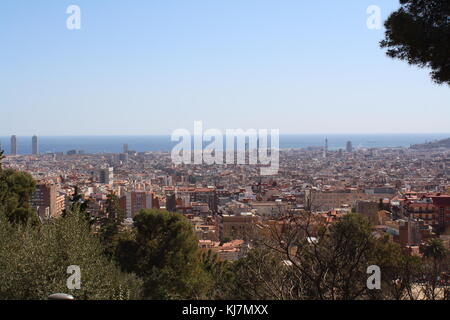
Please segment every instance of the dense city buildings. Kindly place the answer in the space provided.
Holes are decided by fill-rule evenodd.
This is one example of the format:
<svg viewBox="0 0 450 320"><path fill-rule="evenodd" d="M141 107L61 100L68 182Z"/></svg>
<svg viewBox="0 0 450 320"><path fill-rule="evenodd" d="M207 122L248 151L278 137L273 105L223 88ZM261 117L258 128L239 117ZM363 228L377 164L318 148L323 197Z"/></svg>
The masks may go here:
<svg viewBox="0 0 450 320"><path fill-rule="evenodd" d="M174 165L169 152L133 152L125 145L121 154L88 154L75 150L64 153L50 153L37 156L22 155L4 159L3 166L29 172L39 183L30 203L43 219L59 216L73 194L75 185L84 198L89 200L89 212L96 215L104 214L108 195L112 193L118 196L121 208L130 222L141 209L158 208L179 212L189 219L198 238L200 247L212 249L223 259L238 259L248 247L248 242L255 230L261 230L268 226L283 228L286 216L300 217L310 211L321 221L332 222L353 211L367 217L377 232L384 232L411 252L415 252L425 240L434 237L447 238L450 230L450 149L437 148L358 148L354 150L350 141L346 146L346 152L328 149L328 138L324 147L280 150L280 170L276 176L259 176L258 165Z"/></svg>

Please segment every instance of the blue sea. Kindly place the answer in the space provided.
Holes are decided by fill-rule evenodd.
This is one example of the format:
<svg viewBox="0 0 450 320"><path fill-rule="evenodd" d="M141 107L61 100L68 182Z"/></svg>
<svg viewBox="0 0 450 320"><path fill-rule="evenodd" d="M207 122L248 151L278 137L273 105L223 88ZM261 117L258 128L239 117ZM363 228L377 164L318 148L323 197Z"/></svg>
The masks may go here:
<svg viewBox="0 0 450 320"><path fill-rule="evenodd" d="M123 144L129 144L129 150L133 150L138 152L153 151L170 151L177 142L171 141L170 135L153 135L151 136L46 136L39 137L39 149L40 153L64 152L71 150L81 150L87 153L118 153L122 152ZM327 135L323 134L316 134L280 135L280 149L299 148L303 148L317 146L323 146L327 137L330 150L345 149L347 141L351 141L354 148L406 147L415 144L423 143L448 138L450 137L450 134L331 134ZM17 150L19 154L30 154L32 146L31 137L17 136ZM10 151L10 137L0 137L1 148L5 150L8 155Z"/></svg>

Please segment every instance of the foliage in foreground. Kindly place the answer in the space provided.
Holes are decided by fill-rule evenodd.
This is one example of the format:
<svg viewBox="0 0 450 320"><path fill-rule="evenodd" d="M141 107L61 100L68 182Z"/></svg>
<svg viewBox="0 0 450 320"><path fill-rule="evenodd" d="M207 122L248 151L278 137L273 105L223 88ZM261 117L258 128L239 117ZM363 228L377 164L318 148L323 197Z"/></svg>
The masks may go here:
<svg viewBox="0 0 450 320"><path fill-rule="evenodd" d="M131 239L120 240L116 252L117 258L124 271L135 273L144 280L144 296L151 299L190 299L205 298L205 294L211 282L203 267L199 251L197 239L188 220L180 214L159 210L146 209L141 211L135 216L134 223L135 231Z"/></svg>
<svg viewBox="0 0 450 320"><path fill-rule="evenodd" d="M233 264L232 269L233 281L225 287L227 297L233 299L318 300L345 300L378 299L407 300L424 299L429 300L444 299L448 293L446 288L438 283L439 278L442 273L449 270L449 256L440 239L434 239L429 242L423 258L405 254L400 246L385 237L378 238L373 234L369 222L359 214L350 214L341 220L318 231L319 236L316 241L307 241L311 225L306 217L300 221L294 221L282 232L278 233L274 230L271 236L262 238L256 246L246 257ZM381 290L369 290L367 286L368 273L367 268L373 264L381 268Z"/></svg>
<svg viewBox="0 0 450 320"><path fill-rule="evenodd" d="M64 218L53 220L49 223L38 226L24 225L13 225L9 223L4 215L0 215L0 299L46 299L50 294L60 292L69 293L77 299L135 299L140 297L140 281L133 275L120 272L118 268L103 255L103 249L98 239L90 232L88 223L78 212L71 212ZM81 290L71 290L67 288L66 282L70 275L66 273L69 265L78 265L81 269Z"/></svg>

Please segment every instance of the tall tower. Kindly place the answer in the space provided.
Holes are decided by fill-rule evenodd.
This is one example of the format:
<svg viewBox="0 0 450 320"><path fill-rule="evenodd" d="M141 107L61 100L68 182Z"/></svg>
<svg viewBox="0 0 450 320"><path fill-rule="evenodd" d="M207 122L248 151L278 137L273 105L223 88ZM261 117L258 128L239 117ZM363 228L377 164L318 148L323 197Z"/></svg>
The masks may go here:
<svg viewBox="0 0 450 320"><path fill-rule="evenodd" d="M104 184L113 184L114 180L114 178L113 167L107 167L99 170L99 183Z"/></svg>
<svg viewBox="0 0 450 320"><path fill-rule="evenodd" d="M350 141L348 141L346 145L346 151L350 153L353 152L352 142Z"/></svg>
<svg viewBox="0 0 450 320"><path fill-rule="evenodd" d="M11 155L17 155L17 140L15 135L12 135L11 138Z"/></svg>
<svg viewBox="0 0 450 320"><path fill-rule="evenodd" d="M325 158L327 158L328 152L328 140L326 137L325 142L325 146L323 156Z"/></svg>
<svg viewBox="0 0 450 320"><path fill-rule="evenodd" d="M32 154L34 155L38 155L39 153L38 137L35 134L32 138Z"/></svg>
<svg viewBox="0 0 450 320"><path fill-rule="evenodd" d="M128 153L129 149L128 144L123 144L123 153Z"/></svg>

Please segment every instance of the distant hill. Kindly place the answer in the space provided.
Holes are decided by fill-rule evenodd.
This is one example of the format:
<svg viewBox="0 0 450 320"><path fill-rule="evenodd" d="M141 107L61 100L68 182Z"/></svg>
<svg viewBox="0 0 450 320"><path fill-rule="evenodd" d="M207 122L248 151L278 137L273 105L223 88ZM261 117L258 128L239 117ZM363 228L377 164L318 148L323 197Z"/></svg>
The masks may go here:
<svg viewBox="0 0 450 320"><path fill-rule="evenodd" d="M427 143L421 144L416 144L411 146L412 149L425 149L444 148L449 148L450 150L450 138L447 138L447 139L435 141Z"/></svg>

